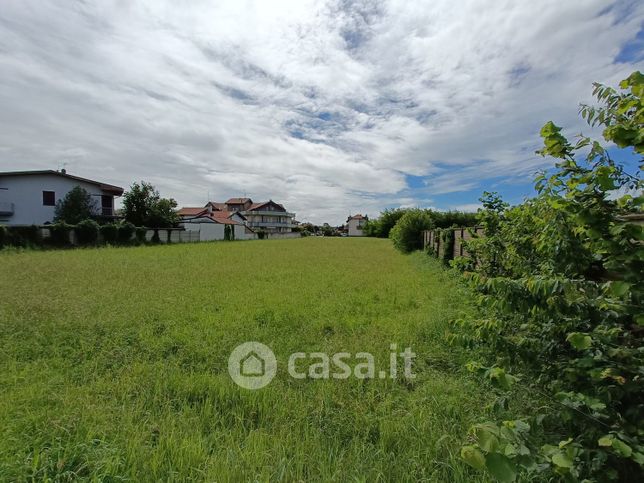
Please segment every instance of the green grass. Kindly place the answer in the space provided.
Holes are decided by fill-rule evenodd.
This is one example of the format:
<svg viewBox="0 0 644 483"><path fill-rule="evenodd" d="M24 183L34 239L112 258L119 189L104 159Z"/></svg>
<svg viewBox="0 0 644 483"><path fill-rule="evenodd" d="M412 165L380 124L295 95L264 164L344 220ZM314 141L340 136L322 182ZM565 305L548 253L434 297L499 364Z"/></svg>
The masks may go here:
<svg viewBox="0 0 644 483"><path fill-rule="evenodd" d="M470 424L481 419L491 395L462 368L466 356L445 344L444 332L448 321L469 308L457 283L435 262L419 253L407 257L396 253L386 239L306 239L59 251L4 252L0 259L0 481L89 479L105 481L192 480L475 481L481 477L459 460L459 448ZM296 380L289 377L284 366L292 351L372 352L378 362L388 360L390 342L416 351L415 380ZM278 375L268 387L253 392L236 387L227 373L227 356L236 345L252 339L270 345L278 359Z"/></svg>

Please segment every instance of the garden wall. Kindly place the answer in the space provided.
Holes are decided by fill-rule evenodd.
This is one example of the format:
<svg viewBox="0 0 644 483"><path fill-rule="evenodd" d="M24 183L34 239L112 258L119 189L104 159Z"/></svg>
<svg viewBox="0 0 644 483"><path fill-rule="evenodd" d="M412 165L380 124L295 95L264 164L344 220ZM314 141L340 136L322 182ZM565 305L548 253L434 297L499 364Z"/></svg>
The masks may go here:
<svg viewBox="0 0 644 483"><path fill-rule="evenodd" d="M484 229L480 226L468 227L427 230L422 232L423 240L423 247L426 252L429 248L439 259L445 259L450 260L460 256L468 256L467 252L462 242L469 240L475 235L480 236L484 236ZM450 254L444 252L451 243L445 240L444 232L453 232L453 242Z"/></svg>

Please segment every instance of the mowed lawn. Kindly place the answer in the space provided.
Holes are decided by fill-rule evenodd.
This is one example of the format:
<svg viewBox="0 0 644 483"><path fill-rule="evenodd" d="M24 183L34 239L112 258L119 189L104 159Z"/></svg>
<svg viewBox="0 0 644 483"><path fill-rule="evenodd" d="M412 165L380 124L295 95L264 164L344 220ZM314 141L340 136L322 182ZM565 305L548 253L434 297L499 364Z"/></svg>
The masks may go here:
<svg viewBox="0 0 644 483"><path fill-rule="evenodd" d="M338 481L475 481L481 477L460 461L459 451L469 425L482 419L492 396L462 367L468 356L445 344L446 323L468 309L467 298L455 282L436 262L421 253L405 256L397 253L386 239L307 238L303 239L213 243L131 248L111 248L0 253L0 481L28 480L175 481L309 480ZM291 352L369 352L386 365L392 342L417 352L414 381L383 379L311 380L290 378L285 366ZM278 374L269 386L252 392L234 385L227 371L228 355L237 344L257 340L273 348L278 360Z"/></svg>

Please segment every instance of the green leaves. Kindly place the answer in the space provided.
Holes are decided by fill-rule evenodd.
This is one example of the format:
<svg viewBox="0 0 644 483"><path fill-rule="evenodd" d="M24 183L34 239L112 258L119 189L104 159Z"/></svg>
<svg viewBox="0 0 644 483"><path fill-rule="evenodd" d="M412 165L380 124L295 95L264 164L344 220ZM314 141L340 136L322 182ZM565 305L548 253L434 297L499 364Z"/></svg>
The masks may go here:
<svg viewBox="0 0 644 483"><path fill-rule="evenodd" d="M561 128L557 126L551 121L549 121L541 129L540 134L544 141L544 148L536 152L544 156L548 155L559 158L566 158L570 153L571 147L568 141L564 136L560 134Z"/></svg>
<svg viewBox="0 0 644 483"><path fill-rule="evenodd" d="M494 478L501 482L511 482L515 481L517 474L516 466L510 459L503 455L496 453L492 453L486 456L486 468Z"/></svg>
<svg viewBox="0 0 644 483"><path fill-rule="evenodd" d="M598 445L601 447L610 447L619 455L626 458L630 457L634 453L631 447L616 437L612 434L609 434L600 438L598 441Z"/></svg>
<svg viewBox="0 0 644 483"><path fill-rule="evenodd" d="M481 470L486 470L486 463L485 456L478 449L473 446L464 446L461 450L461 456L465 462L476 469Z"/></svg>
<svg viewBox="0 0 644 483"><path fill-rule="evenodd" d="M488 360L471 368L491 382L496 388L512 392L517 378L509 373L521 370L522 378L548 393L539 407L540 394L530 394L533 404L528 408L514 408L520 418L522 411L538 411L544 423L543 431L529 436L507 422L475 425L471 431L477 442L472 446L485 456L488 473L490 461L500 476L509 461L528 480L534 471L547 470L546 480L564 477L568 480L628 480L635 464L644 464L644 404L642 330L644 323L644 284L640 283L644 272L644 227L637 224L644 207L642 172L630 173L597 141L583 136L572 146L555 123L547 122L540 131L544 144L541 154L558 158L553 169L536 177L537 196L511 208L499 206L499 198L488 194L478 218L486 233L466 246L472 258L468 280L480 310L480 317L462 320L455 328L461 336L452 338L488 352ZM598 106L581 106L580 114L592 125L603 125L605 140L644 154L644 75L638 71L620 84L622 91L598 84L593 87ZM544 445L552 435L567 435L559 444ZM495 412L506 417L513 404ZM513 478L510 470L500 478Z"/></svg>
<svg viewBox="0 0 644 483"><path fill-rule="evenodd" d="M592 339L589 335L577 332L574 332L567 335L566 339L575 349L580 350L585 350L590 348L592 344Z"/></svg>

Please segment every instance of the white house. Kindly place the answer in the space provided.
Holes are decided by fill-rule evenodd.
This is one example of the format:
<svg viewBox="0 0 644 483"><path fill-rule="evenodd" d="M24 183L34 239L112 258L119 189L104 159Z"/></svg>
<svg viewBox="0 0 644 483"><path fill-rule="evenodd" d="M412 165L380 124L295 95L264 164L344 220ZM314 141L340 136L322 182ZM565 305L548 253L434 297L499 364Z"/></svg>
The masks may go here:
<svg viewBox="0 0 644 483"><path fill-rule="evenodd" d="M362 229L368 220L368 217L360 214L355 214L357 215L349 216L346 222L347 226L348 236L365 236Z"/></svg>
<svg viewBox="0 0 644 483"><path fill-rule="evenodd" d="M33 171L0 172L0 224L11 225L41 225L53 221L56 203L76 186L82 186L96 201L96 216L114 217L114 198L123 195L123 188L104 183L67 174L65 170L56 171L52 170Z"/></svg>
<svg viewBox="0 0 644 483"><path fill-rule="evenodd" d="M199 241L224 240L226 227L230 230L232 230L231 235L236 240L252 239L256 238L256 234L245 225L246 219L242 214L237 212L224 210L220 204L210 202L204 207L186 207L182 208L177 212L181 219L181 224L186 230L199 233Z"/></svg>

